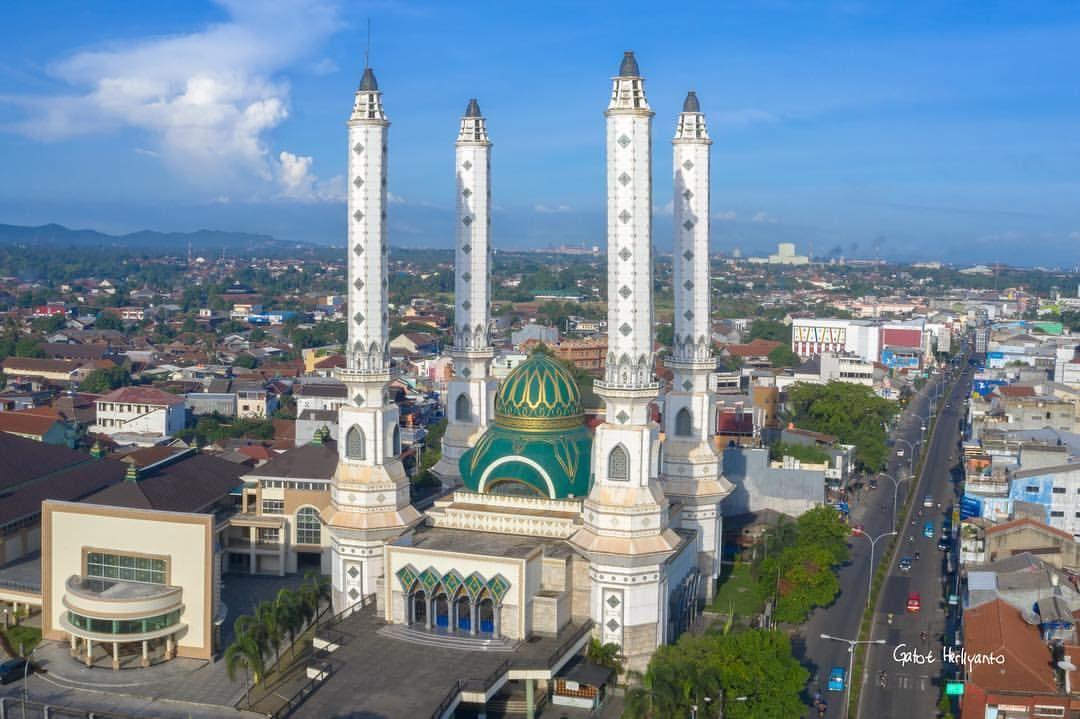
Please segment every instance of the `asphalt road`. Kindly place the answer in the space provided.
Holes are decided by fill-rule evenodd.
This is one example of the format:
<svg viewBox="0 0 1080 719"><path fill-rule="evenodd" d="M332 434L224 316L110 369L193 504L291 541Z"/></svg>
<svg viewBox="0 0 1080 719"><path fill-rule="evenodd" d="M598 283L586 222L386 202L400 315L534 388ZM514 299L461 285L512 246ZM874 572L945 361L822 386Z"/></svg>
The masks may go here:
<svg viewBox="0 0 1080 719"><path fill-rule="evenodd" d="M972 370L965 365L958 381L953 386L931 441L921 488L917 498L932 494L934 507L924 508L921 499L913 507L910 521L905 526L902 554L921 553L921 559L913 562L910 572L902 572L894 561L884 586L872 630L872 637L886 639L886 645L872 647L867 662L868 671L860 706L860 716L881 719L936 716L936 706L940 696L943 666L941 652L952 617L946 605L951 583L948 563L950 555L955 562L954 552L943 552L936 549L947 510L958 503L960 421L964 410L964 401L970 391ZM901 663L893 653L912 651L936 656L933 664ZM917 614L906 611L907 597L913 591L921 596L921 609ZM925 521L933 521L935 533L933 538L925 538L922 533ZM886 687L879 687L879 673L886 671ZM894 614L892 624L888 620L888 613Z"/></svg>
<svg viewBox="0 0 1080 719"><path fill-rule="evenodd" d="M828 672L834 667L842 667L847 671L849 656L847 643L820 638L822 634L855 639L867 599L870 553L870 543L866 537L853 536L851 560L837 572L841 590L835 602L828 607L815 610L793 641L794 654L812 675L807 690L807 719L817 719L819 712L809 706L816 694L820 694L827 704L826 717L844 717L842 692L827 691ZM902 507L911 482L904 479L909 476L912 448L918 451L924 423L936 394L947 390L947 376L937 375L909 403L891 435L896 441L887 466L887 473L900 481L897 507ZM862 524L866 535L874 539L891 530L894 484L888 478L880 477L877 490L864 489L855 499L851 511L851 524ZM948 438L942 437L948 422L938 422L931 447L933 466L938 466L942 461L938 447L952 448L958 439L953 432ZM921 559L912 570L920 578L938 558L935 540L926 539ZM884 594L891 603L895 596L907 597L907 588L890 581ZM889 542L889 536L877 541L874 550L874 567L880 562ZM865 716L883 719L894 715L867 712ZM911 712L905 708L904 717L933 715ZM927 598L938 595L923 591ZM903 457L897 456L896 450L903 450ZM925 477L932 474L929 464ZM917 640L920 630L913 628ZM936 703L937 695L934 691L932 703ZM947 482L934 482L944 487Z"/></svg>

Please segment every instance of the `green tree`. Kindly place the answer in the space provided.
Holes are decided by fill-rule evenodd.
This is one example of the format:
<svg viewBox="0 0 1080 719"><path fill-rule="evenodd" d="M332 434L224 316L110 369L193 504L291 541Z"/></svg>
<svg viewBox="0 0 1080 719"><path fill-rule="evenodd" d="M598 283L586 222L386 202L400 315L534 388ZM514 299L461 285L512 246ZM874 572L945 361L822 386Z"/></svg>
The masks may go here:
<svg viewBox="0 0 1080 719"><path fill-rule="evenodd" d="M669 348L672 348L674 344L674 326L671 324L665 324L657 327L655 331L655 341Z"/></svg>
<svg viewBox="0 0 1080 719"><path fill-rule="evenodd" d="M14 356L22 358L43 358L45 354L40 343L36 338L28 337L22 337L15 342L14 349Z"/></svg>
<svg viewBox="0 0 1080 719"><path fill-rule="evenodd" d="M876 472L883 469L888 455L886 424L896 415L897 406L895 402L878 397L870 387L844 382L830 382L824 385L797 383L788 388L787 419L800 427L836 436L843 443L856 446L855 462L863 471Z"/></svg>
<svg viewBox="0 0 1080 719"><path fill-rule="evenodd" d="M778 341L786 345L790 346L792 332L791 327L780 321L759 318L754 320L750 328L749 337L750 340L758 339Z"/></svg>
<svg viewBox="0 0 1080 719"><path fill-rule="evenodd" d="M94 370L80 384L80 390L85 392L103 394L123 386L131 385L131 375L127 367L118 366Z"/></svg>
<svg viewBox="0 0 1080 719"><path fill-rule="evenodd" d="M226 649L224 657L227 673L230 681L235 681L238 669L242 667L253 675L254 684L259 684L265 671L265 664L261 650L252 638L248 636L238 635L234 641ZM246 700L250 705L250 686L245 693Z"/></svg>
<svg viewBox="0 0 1080 719"><path fill-rule="evenodd" d="M789 638L779 631L748 630L735 634L711 632L698 636L686 634L674 645L663 646L654 655L644 675L639 675L639 683L627 691L624 717L631 719L682 719L692 714L691 706L698 706L697 716L702 719L722 715L727 719L769 719L802 715L804 708L800 695L810 675L793 656Z"/></svg>
<svg viewBox="0 0 1080 719"><path fill-rule="evenodd" d="M624 669L620 646L614 643L603 643L594 637L590 639L589 643L586 650L586 658L594 664L614 670L618 674L623 673Z"/></svg>
<svg viewBox="0 0 1080 719"><path fill-rule="evenodd" d="M109 312L100 312L95 319L94 328L102 330L117 330L122 331L124 328L122 320L116 314Z"/></svg>
<svg viewBox="0 0 1080 719"><path fill-rule="evenodd" d="M258 363L257 359L251 354L244 353L237 356L233 363L234 366L248 369L253 369L257 367Z"/></svg>
<svg viewBox="0 0 1080 719"><path fill-rule="evenodd" d="M769 446L769 452L770 460L778 461L787 456L793 457L801 462L813 464L829 463L830 455L823 449L817 446L777 442Z"/></svg>
<svg viewBox="0 0 1080 719"><path fill-rule="evenodd" d="M773 367L779 368L782 367L795 367L799 365L801 361L798 355L790 349L789 345L780 345L768 353L768 358Z"/></svg>

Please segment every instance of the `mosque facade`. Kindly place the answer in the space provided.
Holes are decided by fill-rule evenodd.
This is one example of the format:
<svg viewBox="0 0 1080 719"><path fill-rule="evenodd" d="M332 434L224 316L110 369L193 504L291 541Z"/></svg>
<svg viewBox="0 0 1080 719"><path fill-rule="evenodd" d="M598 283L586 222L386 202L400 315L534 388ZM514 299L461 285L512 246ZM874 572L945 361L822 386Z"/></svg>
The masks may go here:
<svg viewBox="0 0 1080 719"><path fill-rule="evenodd" d="M409 504L408 480L401 466L396 407L388 401L386 179L389 123L373 71L365 69L349 122L349 330L347 364L338 374L350 391L339 413L338 465L322 520L330 537L334 610L342 611L373 593L386 622L482 642L521 642L535 635L555 636L572 623L591 623L593 636L620 646L630 668L642 669L657 647L676 638L692 620L699 600L711 596L719 572L720 502L730 491L709 438L709 373L715 365L709 339L709 138L697 96L688 94L673 138L674 176L676 347L667 364L675 378L667 392L654 377L652 113L636 58L627 52L613 80L606 114L607 184L608 347L605 375L593 388L604 403L604 421L593 430L586 427L579 388L564 366L548 354L536 353L499 382L491 376L492 347L489 339L491 143L477 100L470 101L460 122L456 147L457 237L455 259L454 377L446 397L448 424L438 473L450 491L422 514ZM651 421L653 404L664 405L662 424Z"/></svg>

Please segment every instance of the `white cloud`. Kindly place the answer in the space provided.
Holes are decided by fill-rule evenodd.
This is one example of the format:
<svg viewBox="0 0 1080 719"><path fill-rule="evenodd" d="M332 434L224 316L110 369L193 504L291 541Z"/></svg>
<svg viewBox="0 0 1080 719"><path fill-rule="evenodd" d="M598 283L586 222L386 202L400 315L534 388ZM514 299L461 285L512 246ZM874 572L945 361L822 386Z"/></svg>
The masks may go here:
<svg viewBox="0 0 1080 719"><path fill-rule="evenodd" d="M654 213L663 216L673 216L673 201L668 201L665 205L654 208Z"/></svg>
<svg viewBox="0 0 1080 719"><path fill-rule="evenodd" d="M140 131L152 139L151 147L171 169L210 195L241 182L281 180L281 194L292 198L305 181L297 177L298 164L285 168L268 146L268 133L288 118L289 87L280 74L313 53L340 25L334 0L280 0L252 3L241 0L218 0L229 19L187 34L150 38L77 53L49 67L54 78L71 86L71 92L63 95L1 98L25 111L25 119L11 129L40 140L62 140L81 135L123 129ZM320 192L316 180L309 186L312 192Z"/></svg>
<svg viewBox="0 0 1080 719"><path fill-rule="evenodd" d="M536 204L533 210L538 213L550 214L555 213L567 213L572 211L572 209L569 205L562 204L555 206L550 206L542 204Z"/></svg>
<svg viewBox="0 0 1080 719"><path fill-rule="evenodd" d="M140 155L149 157L156 158L160 157L160 153L155 151L140 147L137 147L133 149L135 153Z"/></svg>
<svg viewBox="0 0 1080 719"><path fill-rule="evenodd" d="M732 210L725 210L723 211L719 211L713 214L712 217L714 219L724 221L732 221L736 219L737 215L736 211Z"/></svg>
<svg viewBox="0 0 1080 719"><path fill-rule="evenodd" d="M769 223L774 224L778 222L775 218L771 217L766 211L758 211L752 216L751 221L757 223Z"/></svg>
<svg viewBox="0 0 1080 719"><path fill-rule="evenodd" d="M387 200L388 204L406 204L405 198L401 196L388 191L387 194Z"/></svg>
<svg viewBox="0 0 1080 719"><path fill-rule="evenodd" d="M277 178L281 189L281 197L307 202L326 201L343 201L345 197L345 187L344 178L340 175L321 182L312 172L313 158L309 156L299 156L283 150L278 157L279 162Z"/></svg>

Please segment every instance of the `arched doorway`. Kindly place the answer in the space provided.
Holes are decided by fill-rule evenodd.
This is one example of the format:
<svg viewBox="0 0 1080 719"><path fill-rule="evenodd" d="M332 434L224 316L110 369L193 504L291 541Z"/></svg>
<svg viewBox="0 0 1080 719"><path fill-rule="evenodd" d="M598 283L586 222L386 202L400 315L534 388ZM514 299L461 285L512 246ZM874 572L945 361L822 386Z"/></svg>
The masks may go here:
<svg viewBox="0 0 1080 719"><path fill-rule="evenodd" d="M454 615L456 618L456 627L459 631L470 632L472 625L472 605L467 595L461 594L456 599L454 603Z"/></svg>
<svg viewBox="0 0 1080 719"><path fill-rule="evenodd" d="M495 635L496 631L496 620L495 606L493 600L489 597L484 596L477 604L477 615L478 629L480 633Z"/></svg>
<svg viewBox="0 0 1080 719"><path fill-rule="evenodd" d="M433 626L444 629L450 629L450 602L445 592L440 592L434 597L433 606Z"/></svg>
<svg viewBox="0 0 1080 719"><path fill-rule="evenodd" d="M429 625L428 600L427 593L421 589L414 592L411 596L411 623Z"/></svg>

